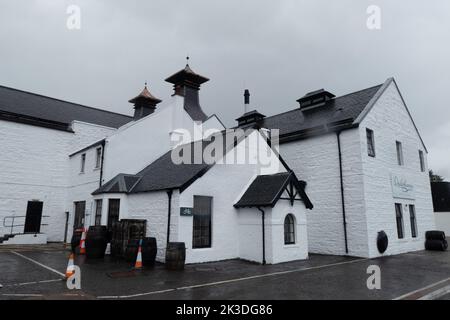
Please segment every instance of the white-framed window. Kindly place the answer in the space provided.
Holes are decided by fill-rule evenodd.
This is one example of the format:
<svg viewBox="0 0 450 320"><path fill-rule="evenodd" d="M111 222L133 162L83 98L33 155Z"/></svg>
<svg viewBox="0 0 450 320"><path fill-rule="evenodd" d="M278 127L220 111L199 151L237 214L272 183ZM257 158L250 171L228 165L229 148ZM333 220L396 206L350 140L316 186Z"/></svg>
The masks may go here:
<svg viewBox="0 0 450 320"><path fill-rule="evenodd" d="M421 172L425 172L426 170L425 163L424 152L421 150L419 150L419 154L420 166Z"/></svg>
<svg viewBox="0 0 450 320"><path fill-rule="evenodd" d="M295 244L295 218L292 214L288 214L285 218L284 223L284 241L285 245Z"/></svg>
<svg viewBox="0 0 450 320"><path fill-rule="evenodd" d="M366 128L367 146L368 152L368 156L375 157L376 153L375 152L375 147L374 134L373 130Z"/></svg>
<svg viewBox="0 0 450 320"><path fill-rule="evenodd" d="M403 211L402 204L398 203L396 203L395 206L396 215L396 219L397 229L398 239L403 239L404 237L404 230L403 215Z"/></svg>
<svg viewBox="0 0 450 320"><path fill-rule="evenodd" d="M80 173L84 173L85 171L86 157L86 153L83 153L81 156L80 172Z"/></svg>
<svg viewBox="0 0 450 320"><path fill-rule="evenodd" d="M396 147L397 155L398 165L403 166L404 164L404 159L403 154L402 143L398 141L396 141Z"/></svg>
<svg viewBox="0 0 450 320"><path fill-rule="evenodd" d="M413 205L409 205L410 220L411 230L411 234L413 238L416 238L417 236L417 222L416 217L415 206Z"/></svg>
<svg viewBox="0 0 450 320"><path fill-rule="evenodd" d="M101 167L102 150L102 149L103 148L99 147L97 148L96 149L96 157L95 168L97 169Z"/></svg>

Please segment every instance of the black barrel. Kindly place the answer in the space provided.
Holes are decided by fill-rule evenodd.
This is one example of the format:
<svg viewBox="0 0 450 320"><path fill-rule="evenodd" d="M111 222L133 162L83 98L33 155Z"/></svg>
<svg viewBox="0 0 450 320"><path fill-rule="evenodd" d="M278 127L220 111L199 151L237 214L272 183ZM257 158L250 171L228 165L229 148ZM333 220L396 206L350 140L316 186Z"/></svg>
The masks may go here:
<svg viewBox="0 0 450 320"><path fill-rule="evenodd" d="M154 266L156 258L157 252L157 245L156 238L152 238L148 237L149 238L144 238L142 242L142 262L144 266L148 266L149 267Z"/></svg>
<svg viewBox="0 0 450 320"><path fill-rule="evenodd" d="M125 261L134 263L136 260L138 251L139 243L140 240L138 239L129 239L124 254Z"/></svg>
<svg viewBox="0 0 450 320"><path fill-rule="evenodd" d="M425 245L426 250L439 251L443 251L447 250L448 246L448 244L446 240L426 240Z"/></svg>
<svg viewBox="0 0 450 320"><path fill-rule="evenodd" d="M186 252L185 243L179 242L172 242L167 245L166 254L166 260L165 265L168 270L183 270L185 265Z"/></svg>
<svg viewBox="0 0 450 320"><path fill-rule="evenodd" d="M73 234L71 240L71 248L73 253L76 253L76 249L79 247L83 230L83 229L79 228L81 229L75 229L73 232Z"/></svg>
<svg viewBox="0 0 450 320"><path fill-rule="evenodd" d="M388 246L388 238L387 234L383 231L381 231L378 233L377 240L377 245L378 251L382 254L385 252Z"/></svg>
<svg viewBox="0 0 450 320"><path fill-rule="evenodd" d="M425 235L426 235L426 240L446 240L446 237L444 232L442 231L432 230L434 231L427 231Z"/></svg>
<svg viewBox="0 0 450 320"><path fill-rule="evenodd" d="M106 226L91 226L87 232L85 245L86 245L86 258L99 259L104 257L108 241L108 231Z"/></svg>

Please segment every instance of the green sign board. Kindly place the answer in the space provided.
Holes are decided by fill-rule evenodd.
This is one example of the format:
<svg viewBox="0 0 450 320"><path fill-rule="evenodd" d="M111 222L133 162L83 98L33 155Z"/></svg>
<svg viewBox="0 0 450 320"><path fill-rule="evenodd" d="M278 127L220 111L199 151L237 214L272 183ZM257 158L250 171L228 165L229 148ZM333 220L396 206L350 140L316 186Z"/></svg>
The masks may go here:
<svg viewBox="0 0 450 320"><path fill-rule="evenodd" d="M185 207L181 207L180 210L180 215L183 216L192 216L193 214L193 208Z"/></svg>

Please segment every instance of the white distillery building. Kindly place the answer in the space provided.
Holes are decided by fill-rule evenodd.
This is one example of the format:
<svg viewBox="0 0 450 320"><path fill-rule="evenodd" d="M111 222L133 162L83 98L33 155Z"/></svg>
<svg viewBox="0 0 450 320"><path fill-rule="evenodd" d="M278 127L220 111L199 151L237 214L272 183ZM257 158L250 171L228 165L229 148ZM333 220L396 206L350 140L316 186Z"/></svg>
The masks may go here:
<svg viewBox="0 0 450 320"><path fill-rule="evenodd" d="M0 86L0 161L2 165L0 191L0 219L4 222L0 229L3 243L28 243L69 240L74 228L99 224L111 226L113 221L124 219L142 219L147 221L147 236L157 238L158 260L163 261L167 242L186 242L186 263L194 263L238 258L259 262L275 263L308 258L308 252L369 257L424 249L424 232L435 228L427 166L427 150L394 80L389 78L384 84L339 97L323 89L308 94L298 100L300 106L291 111L269 117L252 110L238 118L238 127L247 130L214 154L215 163L175 164L171 156L180 150L208 150L211 142L229 135L216 115L208 116L200 106L199 97L200 86L209 80L196 73L188 66L165 80L174 85L174 94L166 101L157 100L146 88L130 102L134 105L134 118ZM258 159L264 154L269 154L269 167L253 160L240 164L227 164L229 155L244 155L250 159ZM380 231L386 232L389 244L384 254L377 249L377 238ZM280 129L280 150L272 149L269 129ZM193 141L182 141L180 128L189 133ZM207 141L200 141L204 135L210 137Z"/></svg>

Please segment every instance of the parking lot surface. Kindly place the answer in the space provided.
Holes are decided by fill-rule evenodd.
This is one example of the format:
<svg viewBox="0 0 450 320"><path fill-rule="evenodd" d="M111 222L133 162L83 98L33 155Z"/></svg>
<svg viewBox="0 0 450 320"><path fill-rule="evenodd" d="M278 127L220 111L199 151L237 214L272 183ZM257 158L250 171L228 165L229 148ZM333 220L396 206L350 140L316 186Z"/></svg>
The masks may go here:
<svg viewBox="0 0 450 320"><path fill-rule="evenodd" d="M68 262L69 251L60 245L27 247L0 247L0 295L0 299L212 299L235 300L258 299L324 299L328 300L345 299L418 299L438 289L442 290L450 285L450 252L435 252L423 251L372 259L363 259L337 256L311 255L308 260L265 266L238 260L192 265L187 265L184 271L168 271L161 265L139 271L133 271L132 266L121 260L115 260L108 256L101 260L88 260L83 256L76 257L75 264L81 267L81 290L69 290L62 279ZM370 265L379 265L381 272L381 289L368 290L367 279L371 276L367 272ZM439 299L448 299L448 296L442 295Z"/></svg>

